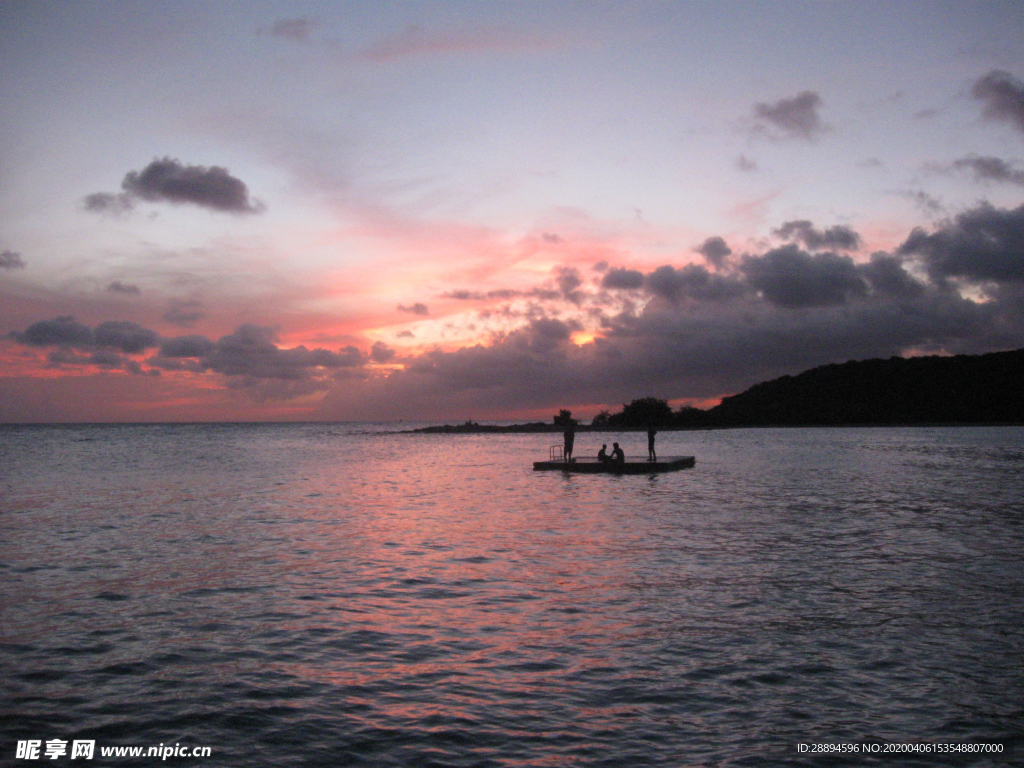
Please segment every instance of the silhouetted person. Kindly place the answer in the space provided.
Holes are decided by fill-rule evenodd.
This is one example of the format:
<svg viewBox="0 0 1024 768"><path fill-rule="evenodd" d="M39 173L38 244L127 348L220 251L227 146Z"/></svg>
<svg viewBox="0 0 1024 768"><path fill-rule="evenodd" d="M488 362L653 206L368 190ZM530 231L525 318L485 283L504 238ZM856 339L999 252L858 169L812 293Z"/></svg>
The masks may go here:
<svg viewBox="0 0 1024 768"><path fill-rule="evenodd" d="M570 462L572 459L572 455L574 444L575 431L574 426L570 423L566 428L564 432L564 458L566 462Z"/></svg>
<svg viewBox="0 0 1024 768"><path fill-rule="evenodd" d="M599 463L606 463L610 461L610 457L608 455L606 451L607 445L603 444L597 456Z"/></svg>
<svg viewBox="0 0 1024 768"><path fill-rule="evenodd" d="M616 441L613 445L613 450L611 456L611 461L616 464L621 465L625 463L625 458L623 450Z"/></svg>
<svg viewBox="0 0 1024 768"><path fill-rule="evenodd" d="M647 431L648 439L648 449L649 455L648 462L656 462L657 460L655 448L655 437L657 433L656 429L652 426L650 426Z"/></svg>

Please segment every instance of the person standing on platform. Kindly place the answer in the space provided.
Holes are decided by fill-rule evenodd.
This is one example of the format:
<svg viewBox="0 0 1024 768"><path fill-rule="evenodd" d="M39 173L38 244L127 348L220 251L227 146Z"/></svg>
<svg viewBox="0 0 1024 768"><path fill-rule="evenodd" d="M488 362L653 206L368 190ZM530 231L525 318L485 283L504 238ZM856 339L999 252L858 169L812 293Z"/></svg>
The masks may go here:
<svg viewBox="0 0 1024 768"><path fill-rule="evenodd" d="M648 462L656 462L657 458L655 448L655 438L657 431L652 424L647 430L648 440L648 449L649 455Z"/></svg>
<svg viewBox="0 0 1024 768"><path fill-rule="evenodd" d="M574 446L575 428L574 423L570 422L566 427L564 433L564 460L568 463L572 461L572 454Z"/></svg>

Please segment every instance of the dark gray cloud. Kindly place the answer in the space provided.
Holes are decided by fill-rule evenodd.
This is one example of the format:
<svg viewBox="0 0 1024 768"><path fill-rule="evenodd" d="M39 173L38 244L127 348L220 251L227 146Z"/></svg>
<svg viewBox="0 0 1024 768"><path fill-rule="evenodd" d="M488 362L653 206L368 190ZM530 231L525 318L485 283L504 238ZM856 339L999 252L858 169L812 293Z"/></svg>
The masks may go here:
<svg viewBox="0 0 1024 768"><path fill-rule="evenodd" d="M817 230L809 220L795 220L786 222L778 229L773 230L773 234L783 239L801 242L808 250L855 250L859 248L861 243L860 237L856 232L846 225L836 225L825 230Z"/></svg>
<svg viewBox="0 0 1024 768"><path fill-rule="evenodd" d="M975 83L972 88L972 96L985 103L983 114L989 119L1009 122L1024 133L1024 84L1008 72L994 69Z"/></svg>
<svg viewBox="0 0 1024 768"><path fill-rule="evenodd" d="M328 393L324 406L325 417L403 418L431 412L466 417L515 409L565 407L577 403L618 404L639 396L676 397L711 397L742 390L756 382L822 364L854 358L887 357L913 349L961 353L1024 346L1024 320L1001 300L977 305L954 293L930 286L914 297L870 293L849 296L845 304L794 309L780 307L751 293L727 304L650 302L641 312L608 318L604 337L582 346L571 343L571 330L565 321L533 322L489 345L479 345L450 352L435 350L413 359L407 367L354 393L348 388Z"/></svg>
<svg viewBox="0 0 1024 768"><path fill-rule="evenodd" d="M429 314L429 309L425 304L418 302L410 306L406 306L401 304L397 305L397 310L402 312L425 316Z"/></svg>
<svg viewBox="0 0 1024 768"><path fill-rule="evenodd" d="M924 288L905 267L905 257L881 253L874 254L869 264L857 264L850 257L833 252L814 253L794 243L761 254L745 255L739 265L731 266L726 259L732 252L722 238L712 237L695 250L717 265L715 273L700 265L674 266L664 265L645 276L634 270L613 268L606 275L601 287L616 289L641 289L672 304L687 301L718 303L733 302L757 293L769 304L786 309L843 305L852 300L876 294L904 298L920 295ZM774 231L778 235L810 244L815 249L827 245L851 249L860 245L860 237L848 227L838 226L821 231L808 221L791 221Z"/></svg>
<svg viewBox="0 0 1024 768"><path fill-rule="evenodd" d="M577 290L582 284L582 278L576 268L560 267L556 270L557 276L557 283L560 291L563 298L573 303L578 304L583 300L584 295L581 291Z"/></svg>
<svg viewBox="0 0 1024 768"><path fill-rule="evenodd" d="M554 301L563 298L563 294L557 290L547 288L535 287L529 291L521 294L521 295L530 297L545 301Z"/></svg>
<svg viewBox="0 0 1024 768"><path fill-rule="evenodd" d="M0 269L13 269L24 268L25 264L20 254L16 252L8 250L4 250L0 255Z"/></svg>
<svg viewBox="0 0 1024 768"><path fill-rule="evenodd" d="M246 387L261 380L275 380L307 383L309 387L290 388L263 392L267 396L291 397L329 387L328 373L362 366L367 360L355 346L347 346L335 352L320 348L309 349L303 345L288 349L277 346L277 333L271 328L248 323L214 342L204 336L190 335L164 340L160 347L160 353L147 361L150 365L167 370L214 371L235 380L229 384L233 387Z"/></svg>
<svg viewBox="0 0 1024 768"><path fill-rule="evenodd" d="M930 234L916 227L898 250L898 254L917 257L923 262L931 278L940 284L948 278L960 278L979 281L1024 282L1024 206L1011 210L995 208L986 202L976 208L963 212Z"/></svg>
<svg viewBox="0 0 1024 768"><path fill-rule="evenodd" d="M101 349L93 353L89 358L89 363L98 366L111 369L117 369L122 367L125 362L125 358L111 350Z"/></svg>
<svg viewBox="0 0 1024 768"><path fill-rule="evenodd" d="M543 354L549 352L560 344L569 340L573 331L581 328L578 324L565 322L559 319L543 317L531 321L529 328L530 336L529 350L533 352Z"/></svg>
<svg viewBox="0 0 1024 768"><path fill-rule="evenodd" d="M92 329L84 324L78 322L71 316L61 316L51 320L39 321L31 325L23 332L13 331L8 334L9 338L26 345L38 347L58 346L81 349L89 349L96 345Z"/></svg>
<svg viewBox="0 0 1024 768"><path fill-rule="evenodd" d="M717 236L713 236L706 239L695 251L703 255L707 263L713 266L717 269L723 268L726 264L728 256L732 255L732 250L725 242L723 238Z"/></svg>
<svg viewBox="0 0 1024 768"><path fill-rule="evenodd" d="M767 301L784 308L821 307L844 304L850 297L866 295L868 286L851 258L830 252L811 254L801 250L793 243L770 251L762 256L745 256L741 268L753 288L761 293Z"/></svg>
<svg viewBox="0 0 1024 768"><path fill-rule="evenodd" d="M925 293L926 287L911 275L904 267L904 259L900 256L893 255L883 252L877 252L872 255L869 263L860 266L860 271L867 280L874 293L899 298L915 298Z"/></svg>
<svg viewBox="0 0 1024 768"><path fill-rule="evenodd" d="M185 328L189 328L205 316L201 302L195 299L184 300L180 299L171 299L168 304L168 309L163 316L164 320L174 325Z"/></svg>
<svg viewBox="0 0 1024 768"><path fill-rule="evenodd" d="M654 295L672 302L688 299L711 302L722 302L734 299L744 294L748 290L736 276L709 272L706 267L699 265L688 265L677 269L669 265L664 265L656 269L645 277L645 287Z"/></svg>
<svg viewBox="0 0 1024 768"><path fill-rule="evenodd" d="M116 280L107 285L106 290L109 292L133 295L137 295L142 293L137 285L124 283Z"/></svg>
<svg viewBox="0 0 1024 768"><path fill-rule="evenodd" d="M143 171L130 171L121 183L125 192L151 202L190 203L214 210L236 213L254 213L262 211L262 205L250 200L246 184L230 174L224 167L184 165L174 158L154 159Z"/></svg>
<svg viewBox="0 0 1024 768"><path fill-rule="evenodd" d="M488 346L479 345L460 349L450 353L434 350L423 354L411 362L404 372L397 373L408 381L425 376L439 379L443 385L455 390L488 388L493 385L508 386L512 379L519 378L521 386L526 390L538 385L545 388L550 384L550 369L547 375L542 373L544 368L559 367L564 362L572 332L579 329L577 325L554 318L540 317L532 320L524 327L512 332L495 344Z"/></svg>
<svg viewBox="0 0 1024 768"><path fill-rule="evenodd" d="M109 193L99 192L87 195L83 200L83 206L86 211L97 213L108 213L116 216L125 214L134 209L135 205L134 197L126 193Z"/></svg>
<svg viewBox="0 0 1024 768"><path fill-rule="evenodd" d="M578 270L574 268L559 267L557 271L558 275L557 281L561 292L565 295L569 294L581 285L582 283Z"/></svg>
<svg viewBox="0 0 1024 768"><path fill-rule="evenodd" d="M303 17L286 19L279 19L269 28L269 35L301 43L307 42L310 36L320 25L317 20Z"/></svg>
<svg viewBox="0 0 1024 768"><path fill-rule="evenodd" d="M165 157L156 159L140 171L129 171L122 181L122 193L94 193L86 196L83 202L85 209L92 212L125 213L133 207L136 200L177 204L193 204L210 210L240 214L259 213L265 208L262 204L251 199L246 184L230 174L224 167L187 165L176 159Z"/></svg>
<svg viewBox="0 0 1024 768"><path fill-rule="evenodd" d="M96 346L100 347L115 348L127 354L137 354L142 352L146 349L156 347L160 341L157 333L134 322L122 321L105 321L96 326L93 333Z"/></svg>
<svg viewBox="0 0 1024 768"><path fill-rule="evenodd" d="M168 358L201 358L209 356L213 353L215 346L214 342L202 335L187 335L164 340L160 347L160 356Z"/></svg>
<svg viewBox="0 0 1024 768"><path fill-rule="evenodd" d="M603 276L601 284L603 288L627 290L634 290L643 287L644 281L644 275L640 271L622 268L612 268Z"/></svg>
<svg viewBox="0 0 1024 768"><path fill-rule="evenodd" d="M971 155L954 161L951 166L955 170L967 170L973 173L975 179L985 181L1007 182L1024 186L1024 170L1017 170L1007 161L995 157Z"/></svg>
<svg viewBox="0 0 1024 768"><path fill-rule="evenodd" d="M33 323L24 332L13 331L8 334L9 338L30 347L58 347L47 355L49 362L54 365L97 365L107 368L122 368L126 362L122 354L136 355L159 345L159 336L153 331L133 322L125 321L105 321L92 328L77 321L71 316L61 316L51 320L46 320Z"/></svg>
<svg viewBox="0 0 1024 768"><path fill-rule="evenodd" d="M516 298L523 295L521 291L510 289L498 289L489 291L485 294L487 298L505 300Z"/></svg>
<svg viewBox="0 0 1024 768"><path fill-rule="evenodd" d="M388 363L396 357L396 351L381 341L377 341L372 346L370 353L370 357L374 362L381 363Z"/></svg>
<svg viewBox="0 0 1024 768"><path fill-rule="evenodd" d="M754 113L761 130L768 126L781 132L782 136L788 138L799 138L810 140L825 130L817 111L823 102L817 93L807 90L791 98L785 98L773 103L759 103L755 106Z"/></svg>
<svg viewBox="0 0 1024 768"><path fill-rule="evenodd" d="M932 215L942 212L944 210L944 206L941 201L926 192L919 190L908 190L897 193L901 196L911 200L918 209L927 214Z"/></svg>
<svg viewBox="0 0 1024 768"><path fill-rule="evenodd" d="M284 350L276 346L276 334L273 329L252 324L246 324L241 326L232 334L220 338L216 343L215 350L204 360L211 369L229 376L243 376L257 378L295 379L306 378L310 368L332 368L350 367L362 364L364 358L355 347L347 347L336 353L323 349L307 349L304 345Z"/></svg>

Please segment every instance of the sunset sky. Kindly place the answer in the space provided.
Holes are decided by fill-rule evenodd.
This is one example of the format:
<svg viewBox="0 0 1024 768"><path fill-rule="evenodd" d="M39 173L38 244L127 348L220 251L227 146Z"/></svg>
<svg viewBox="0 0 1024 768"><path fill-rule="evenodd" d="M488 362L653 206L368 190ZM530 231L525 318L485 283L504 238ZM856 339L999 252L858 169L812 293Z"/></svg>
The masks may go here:
<svg viewBox="0 0 1024 768"><path fill-rule="evenodd" d="M762 380L831 362L896 355L976 353L1024 347L1024 4L1016 2L345 2L339 3L1 2L0 28L0 422L94 421L547 419L563 406L584 417L646 395L705 406Z"/></svg>

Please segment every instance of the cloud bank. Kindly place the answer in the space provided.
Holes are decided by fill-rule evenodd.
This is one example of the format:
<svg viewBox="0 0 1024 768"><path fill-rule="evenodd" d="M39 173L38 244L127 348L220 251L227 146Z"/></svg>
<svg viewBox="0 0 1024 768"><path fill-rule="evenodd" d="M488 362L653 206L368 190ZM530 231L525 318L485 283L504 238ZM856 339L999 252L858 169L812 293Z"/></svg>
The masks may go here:
<svg viewBox="0 0 1024 768"><path fill-rule="evenodd" d="M275 329L254 324L245 324L215 341L199 334L164 338L154 331L130 321L105 321L92 328L67 315L31 324L23 331L10 331L6 337L26 346L53 349L46 358L51 365L96 366L106 369L124 369L130 372L158 375L163 371L202 374L210 372L227 376L227 386L237 389L262 387L260 397L289 398L325 389L343 371L354 371L364 366L369 358L352 345L334 352L321 348L309 349L303 345L291 348L280 348ZM393 351L382 345L373 348L373 359L381 363L392 358ZM267 380L280 382L276 389L264 386ZM141 359L127 359L147 354L152 349L155 353Z"/></svg>
<svg viewBox="0 0 1024 768"><path fill-rule="evenodd" d="M282 347L273 328L248 323L217 339L195 334L164 338L138 324L111 320L90 328L67 315L34 323L7 338L27 347L50 349L49 364L209 378L261 401L316 397L310 414L324 419L485 417L559 406L614 405L639 396L702 399L733 393L759 381L829 362L921 352L977 353L1024 346L1024 207L1003 210L985 202L929 229L916 228L895 249L857 257L862 237L847 225L820 227L807 220L786 221L775 230L783 244L735 254L722 238L709 238L696 249L705 263L663 264L648 271L610 264L597 276L585 278L575 266L556 266L549 281L533 289L448 292L448 298L490 303L475 316L500 318L506 330L490 330L487 341L460 348L403 351L378 340L363 351L352 344L336 350Z"/></svg>
<svg viewBox="0 0 1024 768"><path fill-rule="evenodd" d="M805 244L853 247L862 239L849 227L818 228L804 221L788 227L795 241L763 252L741 254L730 269L713 272L703 265L663 265L649 272L611 265L600 279L599 292L583 297L584 310L612 306L616 295L647 298L643 308L602 314L601 333L592 343L574 344L571 318L542 315L492 342L448 352L435 350L421 354L386 378L350 391L329 391L322 408L327 417L358 412L386 419L427 412L471 414L585 403L617 404L642 395L700 398L735 392L758 381L830 362L922 352L976 353L1024 346L1024 208L1006 211L982 204L929 231L915 229L893 253L879 251L860 261L839 250L810 250ZM965 289L983 294L983 301L966 297Z"/></svg>

